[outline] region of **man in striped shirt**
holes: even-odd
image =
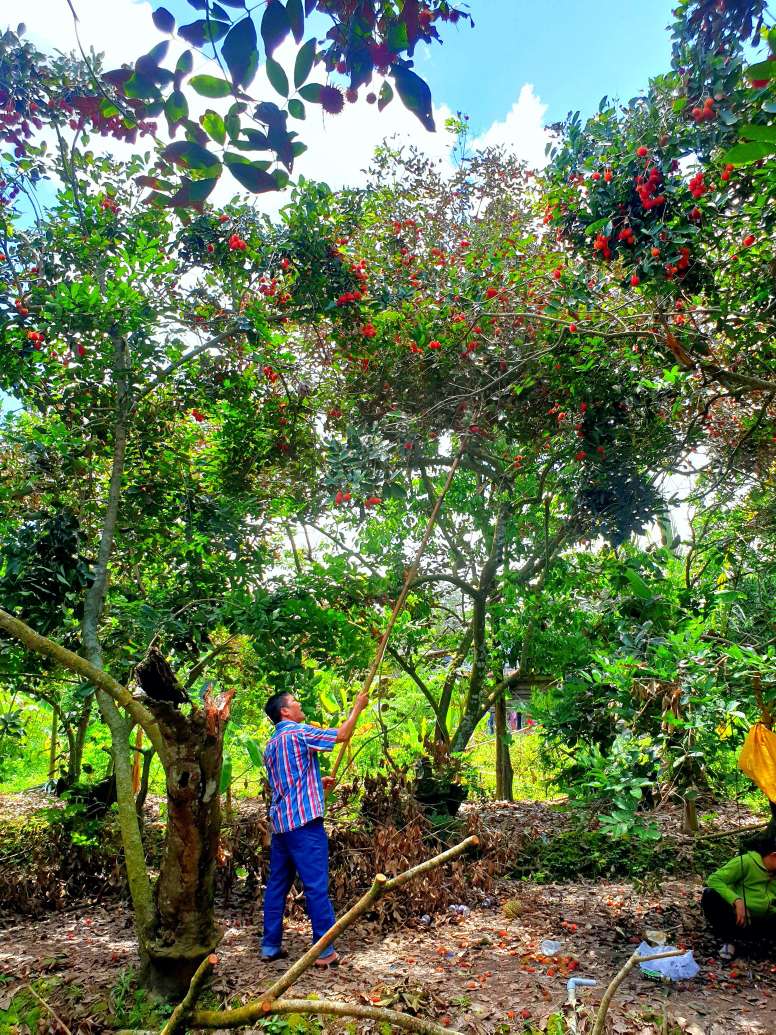
[[[315,942],[335,923],[335,916],[328,892],[328,841],[323,824],[325,791],[334,781],[321,777],[317,752],[333,750],[334,745],[350,740],[360,713],[368,705],[368,694],[359,694],[349,717],[339,728],[321,729],[304,723],[305,715],[299,702],[288,692],[273,694],[264,708],[275,728],[264,753],[264,757],[272,798],[269,814],[273,832],[270,850],[270,866],[264,897],[264,925],[261,958],[270,961],[287,956],[282,947],[282,927],[286,898],[297,873],[302,883]],[[325,967],[336,965],[339,956],[330,945],[315,965]]]

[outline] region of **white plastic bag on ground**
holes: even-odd
[[[694,978],[700,970],[699,966],[695,960],[692,950],[688,950],[684,955],[654,960],[646,960],[640,964],[640,968],[645,974],[670,980],[688,980]],[[671,951],[676,948],[670,945],[652,946],[642,940],[638,948],[639,955],[645,957]]]

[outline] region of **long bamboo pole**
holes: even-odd
[[[462,459],[464,448],[462,445],[450,468],[446,481],[429,517],[423,537],[410,567],[407,571],[403,586],[394,606],[387,625],[379,643],[375,656],[362,685],[360,693],[368,693],[381,664],[390,637],[396,622],[404,606],[412,584],[417,576],[420,562],[427,547],[443,502]],[[341,747],[330,774],[335,783],[330,788],[329,795],[335,786],[338,772],[349,742],[348,740]]]

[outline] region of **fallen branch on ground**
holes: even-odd
[[[160,1035],[177,1035],[185,1031],[186,1025],[199,997],[204,981],[218,961],[218,957],[211,953],[202,962],[197,969],[191,980],[189,988],[183,999],[174,1010],[167,1022],[161,1030]]]
[[[644,962],[678,956],[685,954],[686,950],[674,949],[674,950],[642,956],[637,949],[614,977],[606,989],[597,1014],[591,1035],[603,1035],[606,1016],[613,996],[630,971],[637,962]]]
[[[720,840],[728,837],[732,837],[755,833],[766,829],[767,823],[747,826],[724,831],[715,831],[708,833],[694,835],[690,834],[675,834],[674,837],[685,839],[691,842],[716,840]]]
[[[53,1009],[35,990],[29,983],[21,986],[19,990],[27,989],[34,997],[51,1015],[59,1025],[64,1035],[72,1035],[70,1030]]]
[[[369,890],[297,961],[257,999],[237,1008],[226,1010],[192,1010],[208,967],[208,959],[200,966],[185,997],[159,1035],[181,1035],[188,1028],[234,1028],[248,1025],[274,1014],[291,1013],[357,1017],[381,1021],[423,1035],[458,1034],[433,1022],[388,1009],[324,1000],[282,1000],[278,997],[298,980],[332,942],[366,912],[377,899],[412,880],[460,856],[470,847],[476,846],[480,842],[476,836],[471,836],[455,846],[392,878],[378,874]],[[176,1027],[171,1026],[177,1014]]]

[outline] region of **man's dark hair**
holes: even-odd
[[[265,705],[265,712],[275,726],[282,720],[281,708],[285,706],[286,699],[292,696],[288,691],[282,691],[274,694],[269,698]]]

